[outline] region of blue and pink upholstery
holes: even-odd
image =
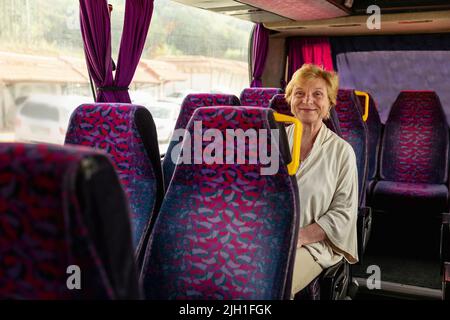
[[[109,155],[116,170],[129,202],[133,232],[133,241],[137,256],[140,254],[147,232],[151,227],[159,210],[164,194],[160,157],[155,125],[150,113],[146,108],[137,105],[118,103],[97,103],[95,104],[85,104],[78,107],[72,114],[66,136],[65,144],[80,145],[103,150]]]
[[[197,108],[213,106],[240,106],[240,101],[235,95],[225,94],[190,94],[185,97],[181,106],[179,115],[175,126],[175,130],[181,129],[185,129],[192,115]],[[165,188],[167,189],[170,183],[175,167],[175,162],[180,153],[173,149],[182,142],[177,141],[171,141],[167,149],[167,151],[162,164],[163,168]]]
[[[353,90],[347,89],[341,89],[338,91],[337,102],[335,107],[338,117],[342,135],[342,138],[348,142],[353,148],[356,156],[358,173],[359,206],[364,206],[365,202],[365,191],[368,172],[368,131],[366,125],[362,119],[362,115],[360,111],[359,101]]]
[[[290,294],[299,215],[298,191],[295,178],[288,175],[286,165],[290,158],[286,135],[281,135],[280,144],[271,142],[272,129],[279,129],[273,118],[273,110],[266,108],[224,106],[200,108],[195,111],[187,127],[189,134],[193,135],[195,121],[202,121],[202,132],[211,129],[217,130],[215,135],[222,135],[223,145],[216,148],[216,154],[236,154],[235,147],[225,143],[227,129],[255,130],[258,134],[260,129],[266,129],[268,149],[276,153],[275,161],[279,161],[279,170],[273,174],[261,175],[261,169],[270,165],[263,165],[259,155],[255,164],[249,164],[249,157],[258,151],[257,143],[245,143],[245,163],[221,164],[178,164],[166,194],[144,261],[142,278],[147,299],[276,299],[289,298]],[[183,146],[185,152],[190,152],[192,161],[200,156],[194,153],[194,148],[185,140]],[[203,151],[211,143],[203,141]]]
[[[435,92],[429,91],[403,91],[399,95],[392,107],[386,123],[382,141],[381,154],[380,181],[376,183],[373,192],[372,205],[377,209],[385,211],[407,209],[411,212],[418,212],[439,213],[448,211],[448,186],[446,185],[448,177],[448,159],[449,137],[446,119],[439,99]]]
[[[284,114],[289,116],[293,116],[290,106],[285,98],[285,94],[281,93],[277,94],[275,94],[271,99],[269,103],[269,107],[275,111],[279,113]]]
[[[115,172],[106,155],[84,148],[8,143],[2,143],[0,150],[0,299],[139,299],[139,293],[126,200]],[[67,283],[77,284],[68,278],[77,273],[69,266],[79,266],[81,290],[69,290]]]
[[[251,88],[246,88],[241,92],[240,99],[242,105],[249,106],[256,106],[265,108],[269,108],[270,101],[274,95],[283,93],[283,90],[279,88],[261,88],[253,87]]]
[[[378,161],[383,127],[378,111],[377,106],[372,96],[369,93],[369,112],[367,120],[365,121],[368,131],[368,180],[367,189],[370,194],[376,181],[379,165]],[[361,114],[364,114],[364,110],[365,98],[362,96],[358,96],[360,109]]]

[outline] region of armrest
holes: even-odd
[[[443,299],[446,300],[450,300],[450,264],[449,262],[445,262],[443,265],[443,279],[442,283]]]
[[[442,284],[443,300],[450,300],[450,213],[443,213],[442,216],[441,234],[440,253],[441,261],[442,269],[441,267],[442,280]]]
[[[442,216],[441,235],[440,252],[441,262],[443,263],[447,262],[450,263],[450,213],[443,213]]]
[[[349,264],[343,259],[335,265],[325,270],[321,276],[320,280],[320,284],[321,300],[334,300],[346,298],[345,297],[347,293],[347,288],[349,283],[350,275]]]
[[[362,263],[363,257],[368,241],[370,237],[372,221],[372,213],[370,207],[358,207],[357,230],[357,235],[358,249],[359,263]]]

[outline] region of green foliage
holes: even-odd
[[[198,55],[247,61],[247,49],[252,23],[190,7],[168,0],[155,0],[154,10],[149,33],[144,51],[143,57],[152,58],[163,55]],[[26,52],[41,52],[57,54],[83,55],[83,46],[79,26],[78,1],[72,0],[0,0],[0,50],[14,49]],[[112,39],[113,57],[117,58],[123,24],[125,0],[109,0],[114,7],[112,15]]]

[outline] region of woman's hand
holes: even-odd
[[[297,248],[299,248],[303,246],[304,245],[321,241],[327,239],[326,233],[325,232],[317,223],[313,223],[313,224],[306,226],[307,227],[300,228],[298,236]]]

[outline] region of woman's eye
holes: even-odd
[[[318,97],[321,97],[323,95],[322,92],[317,92],[314,94]]]

